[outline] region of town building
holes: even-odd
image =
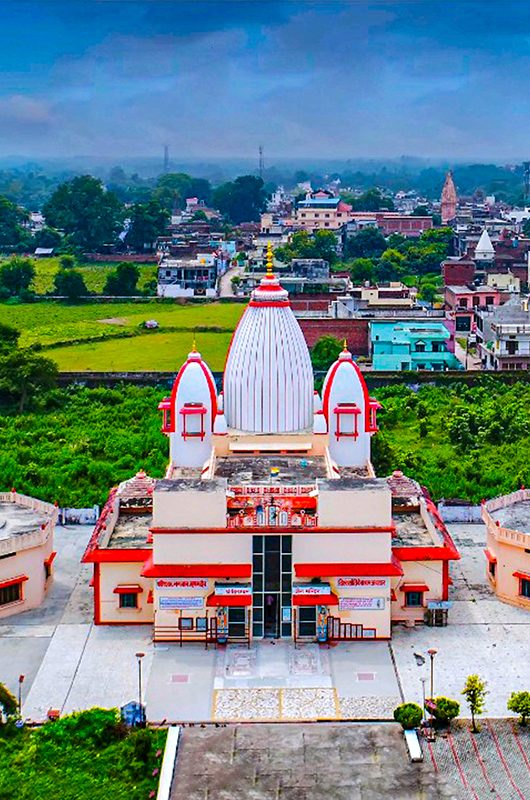
[[[348,272],[343,275],[331,273],[329,262],[324,259],[314,258],[296,258],[287,263],[274,261],[274,267],[282,282],[282,286],[292,295],[305,295],[310,296],[334,293],[343,293],[349,290],[351,282]],[[248,295],[257,287],[265,274],[261,259],[257,260],[253,256],[247,271],[240,278],[238,289],[238,295]]]
[[[462,368],[454,353],[454,323],[450,331],[451,324],[450,320],[439,321],[435,320],[400,320],[398,321],[371,321],[370,326],[372,366],[373,370],[389,370],[393,371],[410,370],[425,370],[440,371]]]
[[[338,196],[332,196],[331,193],[320,190],[308,195],[305,200],[298,202],[295,214],[295,224],[311,232],[327,229],[337,231],[349,220],[352,206],[346,203]]]
[[[377,432],[378,402],[370,396],[362,375],[346,346],[326,375],[321,395],[314,390],[314,375],[307,346],[290,305],[289,297],[272,270],[272,253],[269,249],[269,270],[252,296],[234,334],[227,357],[222,392],[218,392],[213,375],[199,353],[193,349],[178,374],[170,396],[159,403],[171,458],[164,479],[155,481],[142,473],[111,492],[83,558],[94,565],[94,619],[97,624],[152,623],[155,641],[240,641],[266,637],[312,641],[389,639],[392,622],[423,623],[449,595],[449,562],[460,557],[433,503],[417,483],[397,472],[388,478],[377,478],[370,460],[370,440]]]
[[[454,319],[457,332],[475,332],[476,326],[476,312],[480,310],[490,310],[508,300],[511,293],[501,291],[493,286],[451,285],[444,288],[444,305]]]
[[[198,254],[197,259],[176,259],[168,257],[163,257],[158,266],[157,293],[159,297],[171,297],[175,298],[194,297],[207,297],[211,298],[217,295],[218,262],[216,257],[211,254]]]
[[[527,297],[514,296],[503,305],[493,307],[489,310],[481,310],[476,313],[476,331],[478,352],[482,362],[483,369],[500,370],[526,370],[530,368],[530,315]]]
[[[442,224],[445,225],[452,221],[456,217],[457,205],[457,195],[452,172],[450,170],[446,175],[441,197],[440,207]]]
[[[43,601],[47,590],[51,582],[55,553],[53,549],[54,530],[59,510],[55,506],[13,491],[0,493],[0,619],[38,607]]]
[[[487,535],[485,554],[486,558],[486,573],[492,588],[499,599],[530,610],[530,490],[521,489],[510,494],[498,497],[483,503],[482,510],[482,517],[486,525]]]

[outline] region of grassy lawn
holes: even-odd
[[[172,371],[179,369],[192,348],[193,332],[189,330],[176,332],[156,332],[129,338],[120,338],[103,341],[85,343],[42,351],[43,354],[54,360],[61,371],[149,371],[153,370]],[[205,333],[201,332],[196,334],[196,346],[212,370],[223,371],[231,333]]]
[[[214,303],[188,305],[172,304],[151,301],[144,303],[93,303],[77,305],[64,305],[57,302],[13,305],[3,304],[0,308],[1,321],[21,331],[21,346],[27,346],[38,343],[43,346],[47,355],[58,363],[62,370],[172,370],[178,367],[191,348],[195,330],[198,347],[213,369],[222,369],[231,334],[244,310],[244,305],[235,303],[226,304]],[[142,323],[150,319],[158,320],[160,331],[143,335]],[[55,344],[72,342],[72,346],[54,348]],[[135,334],[134,338],[118,338],[124,333]],[[107,341],[91,342],[86,340],[103,338]],[[204,334],[201,329],[210,329]]]
[[[156,793],[159,772],[166,735],[166,730],[140,730],[127,733],[117,728],[116,733],[110,725],[93,728],[88,721],[96,715],[111,715],[113,711],[103,712],[92,710],[47,724],[40,729],[16,732],[12,729],[0,734],[0,796],[1,800],[88,800],[145,800]],[[74,729],[71,721],[77,719],[81,720]]]
[[[31,288],[39,294],[45,294],[54,290],[54,277],[59,268],[59,258],[47,258],[35,259],[34,264],[36,272]],[[97,262],[92,264],[82,264],[76,267],[83,275],[88,290],[97,293],[102,293],[108,274],[115,269],[116,263]],[[140,276],[138,284],[140,290],[144,288],[145,284],[156,277],[156,264],[139,264]]]

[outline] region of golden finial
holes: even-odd
[[[194,334],[192,342],[192,352],[197,352],[196,345],[196,339],[195,334]]]
[[[343,343],[343,352],[347,352],[347,340],[348,339],[344,338]]]
[[[273,273],[274,257],[272,245],[269,240],[267,247],[267,260],[266,271],[267,275],[272,275]]]

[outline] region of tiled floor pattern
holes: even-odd
[[[530,731],[519,726],[515,720],[485,720],[480,722],[480,733],[472,734],[470,721],[454,723],[450,731],[438,735],[434,743],[423,745],[427,761],[431,762],[435,773],[452,775],[456,784],[458,800],[484,800],[489,797],[498,800],[528,800],[530,796]]]
[[[375,697],[365,696],[340,698],[335,688],[235,688],[214,690],[212,718],[217,721],[231,721],[258,720],[263,721],[286,720],[301,721],[363,719],[393,719],[393,709],[401,702],[398,697]]]

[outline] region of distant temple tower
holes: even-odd
[[[441,221],[443,226],[456,217],[457,196],[451,169],[446,175],[441,197]]]

